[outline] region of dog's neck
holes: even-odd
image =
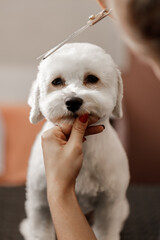
[[[108,118],[105,116],[101,118],[94,124],[91,126],[104,125],[105,127],[106,128],[109,123],[109,118]]]

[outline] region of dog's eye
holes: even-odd
[[[94,84],[98,82],[99,80],[99,78],[94,75],[87,75],[84,80],[85,83]]]
[[[53,86],[59,86],[64,84],[64,83],[63,79],[59,78],[57,78],[53,80],[52,83]]]

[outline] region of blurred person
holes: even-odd
[[[116,23],[119,27],[124,37],[125,41],[132,50],[140,57],[144,60],[148,62],[159,79],[160,79],[160,1],[158,0],[101,0],[97,0],[103,8],[113,9],[112,13],[112,17],[116,20]]]
[[[88,115],[86,114],[76,119],[72,127],[70,126],[66,126],[56,127],[45,132],[42,137],[42,145],[47,183],[47,193],[49,205],[58,240],[83,240],[97,240],[80,208],[75,192],[75,183],[83,162],[83,153],[82,149],[83,141],[85,141],[84,135],[92,134],[101,132],[104,130],[102,126],[98,126],[88,130]],[[113,8],[113,18],[115,18],[117,24],[121,27],[125,40],[132,49],[148,61],[158,76],[160,76],[159,70],[160,64],[160,30],[159,32],[160,24],[160,0],[105,0],[97,0],[103,8]],[[57,188],[53,187],[53,182],[57,181]],[[58,162],[57,159],[57,154],[58,156]]]

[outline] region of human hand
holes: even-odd
[[[100,5],[101,7],[105,9],[106,7],[107,9],[107,2],[106,4],[107,0],[97,0],[97,1]]]
[[[100,125],[98,126],[88,126],[89,124],[93,124],[98,121],[98,118],[92,117],[88,120],[88,115],[86,114],[75,120],[73,126],[69,126],[64,124],[60,126],[62,127],[56,126],[42,134],[42,145],[46,175],[47,183],[47,194],[49,195],[56,194],[60,194],[64,193],[69,190],[74,190],[75,184],[76,179],[81,168],[83,160],[83,156],[82,145],[84,140],[84,136],[92,134],[101,133],[104,129],[104,127]],[[54,183],[54,188],[52,187]]]
[[[109,5],[108,1],[106,0],[97,0],[97,1],[102,8],[104,9],[108,9],[108,12],[112,7],[112,5]],[[109,15],[109,17],[111,17],[112,19],[116,19],[115,18],[112,13],[112,11]],[[111,4],[111,3],[110,2],[110,4]]]

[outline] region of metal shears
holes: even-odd
[[[89,16],[89,20],[87,21],[86,25],[85,25],[74,32],[70,35],[63,41],[53,48],[48,51],[37,58],[38,59],[42,58],[43,60],[45,59],[56,51],[64,45],[65,43],[74,38],[80,34],[84,31],[89,27],[90,27],[94,25],[100,21],[104,18],[108,16],[111,13],[112,9],[109,10],[105,9],[104,10],[95,15],[93,15]]]

